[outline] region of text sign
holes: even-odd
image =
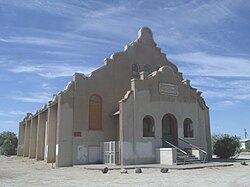
[[[178,87],[176,85],[164,83],[160,83],[159,86],[159,90],[161,94],[165,94],[174,96],[178,96]]]

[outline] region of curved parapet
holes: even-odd
[[[148,27],[142,27],[138,32],[138,38],[135,40],[139,43],[140,43],[151,46],[156,46],[156,44],[153,38],[153,34],[150,28]]]
[[[162,67],[160,66],[166,65],[171,66],[174,71],[178,73],[178,67],[168,60],[165,53],[161,52],[161,48],[159,48],[154,40],[153,34],[152,30],[148,27],[143,27],[138,31],[138,35],[136,39],[129,44],[125,46],[123,51],[113,53],[109,58],[105,58],[104,61],[104,66],[101,67],[93,71],[90,76],[91,77],[103,70],[104,70],[107,65],[110,64],[120,62],[125,62],[129,59],[135,63],[137,63],[145,61],[142,56],[138,56],[134,54],[142,54],[144,55],[146,59],[151,59],[154,65]]]
[[[210,108],[207,106],[205,101],[203,97],[201,96],[202,92],[200,91],[198,91],[197,94],[198,97],[197,100],[199,104],[199,105],[203,110],[208,109]]]

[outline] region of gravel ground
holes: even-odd
[[[11,157],[0,156],[0,186],[56,186],[88,186],[92,187],[99,186],[131,186],[177,186],[220,186],[218,187],[227,186],[225,187],[234,186],[241,186],[250,187],[250,165],[246,166],[243,166],[239,163],[235,163],[234,166],[224,167],[218,167],[187,170],[171,170],[167,173],[161,173],[159,168],[143,169],[143,173],[139,174],[135,173],[134,169],[128,170],[128,174],[121,174],[119,170],[111,170],[106,174],[102,174],[101,171],[93,170],[87,170],[82,167],[75,167],[53,168],[51,164],[48,164],[42,161],[37,161],[26,158],[13,156]],[[250,158],[250,155],[244,155],[244,157]]]

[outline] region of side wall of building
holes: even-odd
[[[56,164],[58,167],[65,166],[72,166],[73,164],[73,131],[74,117],[73,119],[74,113],[74,92],[72,88],[71,89],[64,92],[60,93],[58,97],[57,116],[57,124],[56,145]]]

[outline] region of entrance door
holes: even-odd
[[[100,163],[100,147],[98,146],[88,146],[89,163]]]
[[[120,164],[120,142],[118,141],[111,141],[109,142],[103,142],[103,163],[106,164]]]
[[[162,119],[162,139],[163,139],[162,143],[162,147],[172,147],[163,140],[165,140],[176,146],[178,146],[178,136],[177,121],[173,114],[166,114]]]

